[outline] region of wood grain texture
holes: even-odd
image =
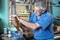
[[[13,22],[12,20],[13,24],[18,31],[22,31],[18,28],[20,28],[21,24],[19,24],[19,22],[16,16],[14,19],[13,17]]]

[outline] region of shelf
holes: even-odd
[[[49,5],[55,7],[60,7],[60,4],[57,4],[53,5]]]
[[[17,12],[17,15],[30,15],[30,13],[20,13],[18,14]]]
[[[60,16],[59,16],[54,19],[59,20],[60,20]]]
[[[16,14],[20,17],[29,17],[31,15],[29,14]]]
[[[60,18],[56,18],[56,20],[60,20]]]
[[[16,3],[17,6],[21,6],[30,5],[32,4],[22,4]]]
[[[29,14],[16,14],[19,15],[31,15]]]

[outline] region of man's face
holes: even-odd
[[[39,15],[43,12],[37,7],[36,8],[35,6],[34,11],[37,16],[41,16]]]

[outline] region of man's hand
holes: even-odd
[[[10,16],[12,21],[14,21],[15,18],[17,18],[19,22],[20,17],[19,19],[19,16],[15,15],[12,15]]]
[[[16,28],[17,30],[21,30],[18,28],[20,27],[19,23],[19,19],[17,15],[12,15],[10,16],[13,24]]]

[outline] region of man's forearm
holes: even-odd
[[[24,25],[29,28],[32,28],[33,30],[39,27],[39,26],[33,23],[28,22],[21,19],[19,21]]]

